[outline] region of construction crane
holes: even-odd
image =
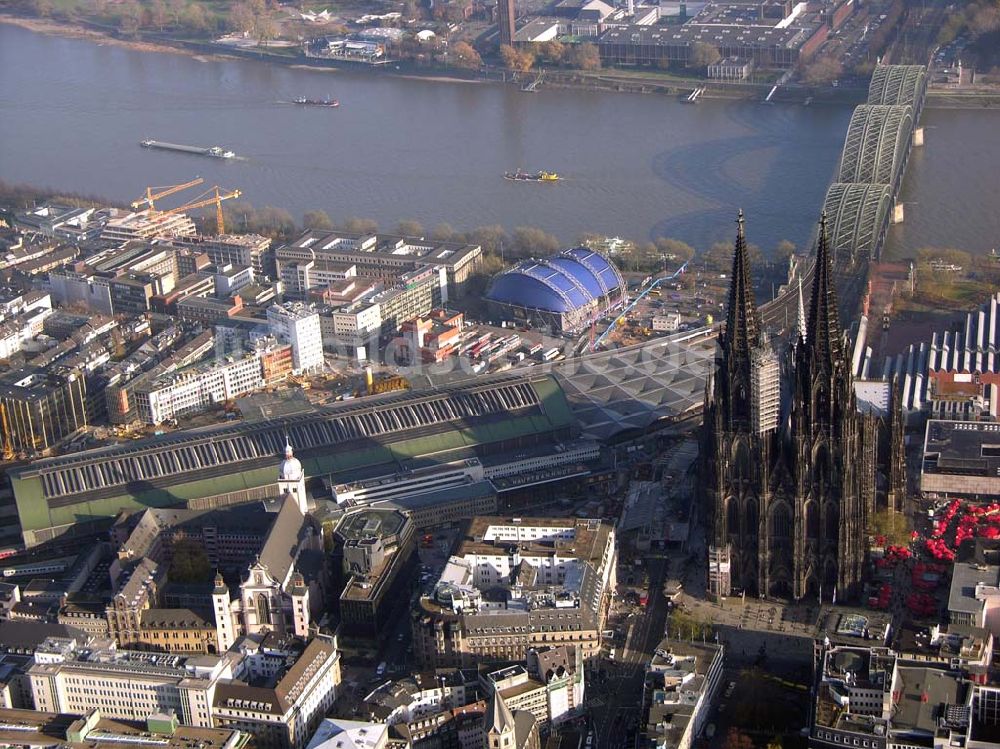
[[[180,213],[214,204],[216,206],[217,234],[225,234],[224,219],[222,209],[222,201],[240,197],[241,193],[238,189],[227,191],[216,185],[206,191],[190,202],[174,208],[160,212],[164,214],[173,214]]]
[[[132,202],[131,206],[134,210],[138,210],[145,205],[151,213],[155,210],[154,202],[160,199],[197,185],[202,184],[204,180],[200,176],[190,181],[182,184],[156,187],[148,186],[144,197]]]
[[[15,456],[6,409],[3,403],[0,403],[0,428],[2,428],[3,436],[2,457],[4,461],[11,461]]]

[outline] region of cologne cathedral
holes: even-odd
[[[810,302],[806,310],[799,292],[799,318],[790,340],[767,339],[755,301],[742,214],[739,218],[726,320],[719,339],[714,372],[706,387],[701,470],[711,526],[709,592],[727,596],[732,590],[785,599],[852,597],[859,593],[867,546],[869,518],[874,513],[879,487],[890,483],[883,463],[901,439],[901,421],[859,411],[849,362],[848,343],[840,324],[825,217],[821,220]]]

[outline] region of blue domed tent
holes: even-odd
[[[501,316],[522,320],[537,325],[547,325],[558,331],[571,332],[576,331],[621,305],[624,299],[625,285],[619,270],[604,255],[584,247],[576,247],[549,258],[525,260],[494,278],[486,297]]]

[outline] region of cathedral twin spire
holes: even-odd
[[[833,267],[827,230],[827,221],[825,211],[821,218],[812,291],[807,322],[806,353],[811,363],[829,371],[833,369],[835,363],[843,360],[844,356],[843,338],[840,326],[833,272]]]
[[[737,222],[738,227],[734,255],[725,331],[726,341],[730,354],[737,353],[745,356],[760,343],[761,327],[751,279],[748,252],[745,234],[743,211],[739,210]]]
[[[806,356],[815,364],[832,369],[834,363],[843,359],[844,354],[842,333],[840,325],[827,227],[826,212],[821,215],[811,297],[807,315],[803,305],[801,279],[799,283],[797,333],[804,340]],[[741,209],[737,221],[738,226],[725,330],[725,343],[728,355],[738,354],[746,356],[761,343],[762,334],[760,318],[754,296],[744,224],[744,216]]]

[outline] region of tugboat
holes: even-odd
[[[513,181],[550,182],[556,182],[562,179],[556,172],[541,171],[534,173],[528,173],[519,169],[514,172],[504,172],[504,178]]]
[[[293,100],[294,104],[306,106],[325,107],[330,108],[339,107],[339,100],[330,98],[322,99],[312,99],[304,97],[299,97]]]

